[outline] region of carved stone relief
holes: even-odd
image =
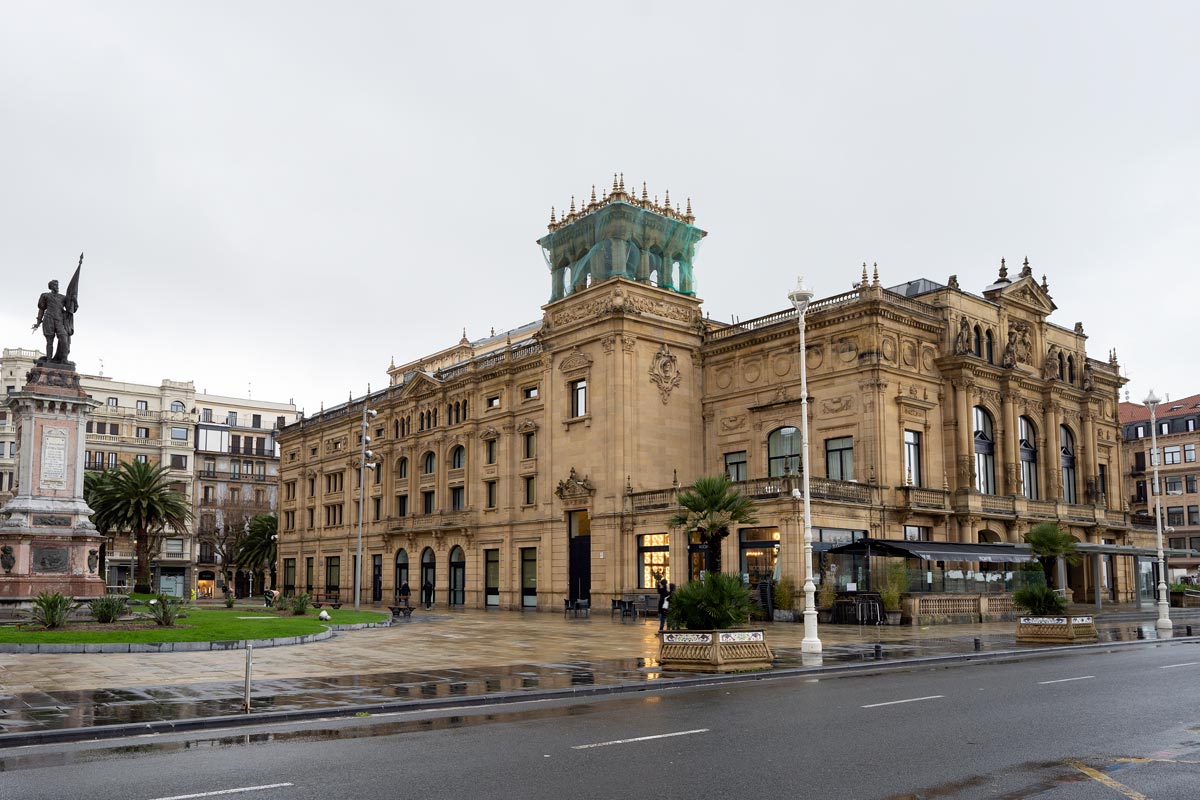
[[[750,384],[754,384],[761,378],[762,368],[761,360],[757,359],[753,359],[742,362],[742,376],[745,381]]]
[[[855,404],[853,395],[846,395],[828,399],[821,401],[821,411],[823,415],[830,416],[851,413],[855,411]]]
[[[791,371],[793,364],[797,363],[798,355],[790,353],[776,354],[772,359],[772,371],[776,377],[785,377]]]
[[[743,414],[726,417],[721,418],[721,427],[722,433],[731,433],[745,429],[747,420],[747,415]]]
[[[905,366],[912,367],[916,365],[917,361],[917,346],[915,342],[906,339],[901,346],[901,361]]]
[[[823,344],[818,343],[816,344],[810,344],[806,346],[806,368],[810,371],[814,371],[821,368],[823,364],[825,356],[825,349]]]
[[[564,358],[560,364],[560,369],[563,373],[582,370],[589,368],[592,362],[591,357],[576,348],[568,355]]]
[[[714,369],[713,373],[714,381],[718,388],[723,389],[727,389],[732,385],[733,379],[733,371],[731,367],[727,366],[722,366]]]
[[[662,402],[666,404],[673,389],[679,386],[681,381],[677,357],[669,351],[667,345],[663,343],[655,355],[648,371],[651,380],[658,388]]]
[[[834,344],[835,351],[843,363],[850,363],[856,358],[858,351],[857,341],[852,337],[844,337]]]
[[[895,362],[896,360],[896,341],[890,337],[884,337],[881,343],[881,349],[883,357],[888,361]]]

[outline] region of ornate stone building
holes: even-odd
[[[281,572],[284,591],[335,592],[350,600],[360,504],[363,509],[363,603],[388,602],[401,582],[433,584],[437,604],[562,609],[564,600],[589,597],[594,608],[652,585],[659,574],[681,583],[704,568],[704,546],[666,525],[678,489],[700,475],[725,471],[757,500],[757,521],[724,539],[722,562],[756,582],[761,575],[802,577],[799,508],[791,490],[800,485],[800,336],[794,309],[731,325],[706,320],[693,290],[693,254],[701,237],[691,211],[632,195],[616,180],[610,194],[552,221],[541,244],[551,273],[551,291],[540,321],[389,368],[388,387],[306,419],[281,431]],[[1089,559],[1069,576],[1076,594],[1126,600],[1136,596],[1137,558],[1121,558],[1144,534],[1131,528],[1117,485],[1122,469],[1117,402],[1121,379],[1115,357],[1089,358],[1082,324],[1064,328],[1048,320],[1055,308],[1045,277],[1036,281],[1027,261],[1013,279],[1002,261],[998,277],[979,294],[922,279],[887,288],[864,268],[854,291],[814,301],[807,312],[811,488],[817,552],[857,538],[1014,544],[1037,521],[1057,520],[1083,542]],[[366,424],[373,467],[359,486],[364,403],[378,413]],[[778,274],[781,305],[794,276]],[[853,583],[855,566],[834,579]]]

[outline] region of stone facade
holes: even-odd
[[[552,294],[540,321],[389,368],[388,388],[329,409],[282,430],[280,568],[284,591],[336,592],[349,601],[362,505],[362,602],[388,602],[401,582],[434,584],[436,604],[562,610],[563,602],[585,597],[600,611],[613,599],[648,589],[659,575],[683,583],[704,567],[702,547],[666,525],[679,488],[700,475],[727,471],[757,503],[758,523],[733,532],[723,543],[722,563],[756,579],[773,572],[802,579],[800,510],[790,491],[799,485],[800,370],[798,321],[794,309],[731,325],[706,320],[691,285],[691,249],[680,247],[674,267],[652,236],[673,231],[690,244],[703,236],[690,217],[636,200],[614,188],[613,194],[553,222],[545,246]],[[812,509],[817,551],[862,535],[969,542],[1017,542],[1038,521],[1058,521],[1083,543],[1144,546],[1144,531],[1131,528],[1116,481],[1123,472],[1117,405],[1121,379],[1116,358],[1090,359],[1082,326],[1062,327],[1048,320],[1055,308],[1045,277],[1037,281],[1027,262],[1014,280],[1006,270],[977,296],[961,289],[954,275],[944,285],[923,279],[888,288],[864,271],[854,291],[813,301],[806,314]],[[1137,591],[1134,564],[1116,561],[1104,576],[1111,599],[1132,599]],[[1076,591],[1092,591],[1095,571],[1078,566],[1069,577]],[[374,465],[360,491],[360,463],[366,448]],[[618,224],[631,218],[622,205],[638,206],[637,225]],[[362,443],[364,403],[374,412]],[[779,275],[781,305],[792,276]]]

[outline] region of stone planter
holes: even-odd
[[[890,626],[897,626],[901,624],[902,616],[902,611],[898,609],[896,610],[885,610],[884,612],[886,619],[886,623]]]
[[[1023,643],[1068,644],[1098,641],[1098,634],[1092,616],[1024,616],[1019,618],[1017,627],[1016,640]]]
[[[773,622],[795,622],[797,619],[797,612],[791,609],[773,609]]]
[[[685,671],[723,673],[768,669],[772,666],[773,656],[766,643],[763,629],[728,629],[724,630],[693,630],[665,631],[661,633],[659,663],[664,669]]]

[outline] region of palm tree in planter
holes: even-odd
[[[247,568],[257,574],[270,570],[271,578],[270,587],[266,587],[264,582],[264,588],[274,588],[275,580],[275,566],[277,559],[276,537],[277,533],[277,516],[273,513],[256,515],[249,522],[248,531],[239,546],[236,557],[236,562],[239,566]]]
[[[162,537],[168,529],[183,534],[192,515],[186,496],[169,484],[166,468],[138,461],[120,463],[116,468],[105,471],[102,478],[94,481],[87,501],[95,513],[92,518],[98,529],[110,531],[128,530],[136,539],[134,592],[151,592],[150,555],[159,549]]]
[[[679,492],[677,500],[683,510],[671,516],[667,522],[669,527],[698,532],[702,543],[706,545],[706,572],[717,573],[721,572],[721,544],[723,539],[729,535],[731,526],[759,522],[754,515],[754,502],[737,489],[725,473],[715,475],[699,477],[691,486]]]
[[[1044,522],[1034,526],[1024,537],[1033,552],[1041,562],[1047,587],[1055,583],[1052,579],[1056,564],[1060,561],[1065,564],[1076,564],[1082,559],[1077,550],[1075,539],[1053,522]],[[1061,580],[1059,588],[1065,588],[1065,575]]]
[[[766,644],[763,630],[740,628],[748,621],[753,604],[749,590],[738,575],[708,571],[703,578],[681,586],[671,596],[668,614],[672,629],[662,632],[658,662],[664,669],[705,672],[727,672],[766,669],[771,666],[773,656]]]

